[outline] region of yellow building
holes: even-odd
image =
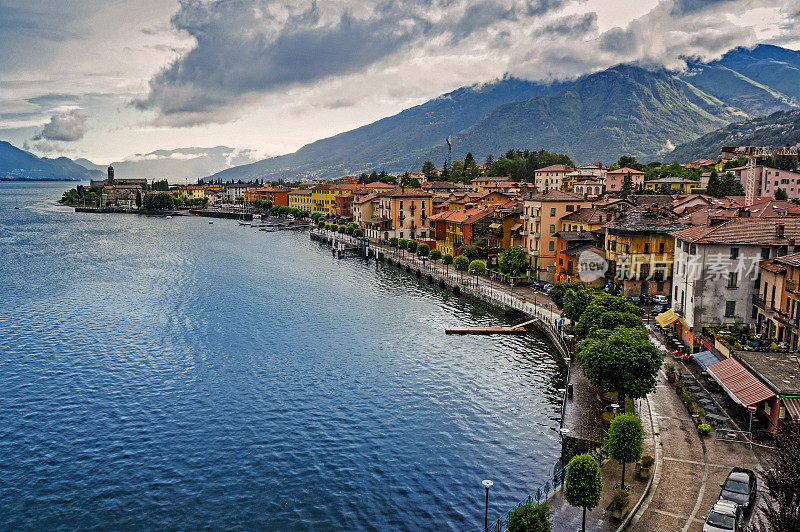
[[[482,192],[484,189],[484,187],[491,183],[504,182],[511,181],[511,177],[477,177],[471,181],[472,189],[476,192]]]
[[[606,257],[609,263],[609,274],[622,285],[623,296],[671,295],[672,266],[674,261],[674,247],[675,239],[669,232],[685,227],[679,216],[669,209],[656,206],[649,206],[630,211],[615,221],[606,224],[606,236],[605,245]]]
[[[696,188],[700,188],[700,182],[688,179],[677,177],[667,177],[645,182],[645,189],[659,192],[664,186],[668,186],[671,193],[688,194],[692,194]]]
[[[311,202],[312,191],[307,189],[294,189],[288,192],[288,203],[290,208],[297,208],[308,212],[312,212],[312,200]]]
[[[180,188],[179,194],[181,198],[190,200],[197,199],[201,199],[206,197],[206,191],[204,187],[198,186],[185,186]]]
[[[316,186],[311,189],[311,212],[320,212],[332,215],[336,214],[336,196],[354,191],[358,186],[351,184],[325,184]]]
[[[563,216],[560,220],[560,231],[591,231],[601,229],[604,224],[610,221],[610,217],[601,209],[593,207],[583,208]]]

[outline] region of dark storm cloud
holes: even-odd
[[[455,46],[495,25],[540,15],[561,6],[564,0],[466,3],[462,4],[448,0],[432,0],[420,2],[397,0],[331,7],[330,3],[296,2],[288,7],[264,0],[244,0],[203,2],[187,0],[173,19],[173,25],[196,39],[197,45],[150,80],[148,97],[133,102],[138,109],[156,109],[165,122],[182,125],[207,121],[225,121],[233,118],[226,108],[243,98],[361,71],[395,54],[409,51],[431,39],[441,38],[451,46]]]
[[[737,0],[676,0],[673,5],[672,14],[675,16],[680,16],[705,10],[711,7],[715,7],[722,4],[731,3],[735,2]]]

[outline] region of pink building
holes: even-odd
[[[794,172],[763,166],[755,166],[756,181],[755,196],[768,196],[773,197],[778,188],[784,190],[787,194],[789,199],[800,199],[800,173]],[[747,166],[731,168],[730,170],[746,189],[747,170]]]
[[[625,177],[630,176],[632,186],[634,190],[643,188],[644,184],[645,173],[644,172],[627,167],[623,167],[615,170],[608,171],[606,175],[605,188],[606,192],[610,193],[621,192],[624,184]]]

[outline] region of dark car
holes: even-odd
[[[662,313],[666,310],[666,305],[656,304],[657,305],[653,305],[651,312],[652,315],[654,316],[658,315]]]
[[[545,281],[539,280],[535,280],[531,282],[531,287],[537,290],[542,290],[543,286],[546,284]]]
[[[757,491],[757,486],[756,475],[752,470],[736,467],[734,467],[729,474],[724,484],[721,485],[722,489],[720,495],[720,499],[727,500],[735,503],[747,513],[751,512],[754,505]]]

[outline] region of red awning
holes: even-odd
[[[726,391],[730,397],[743,406],[750,406],[777,395],[734,358],[728,358],[715,364],[708,366],[707,371]]]
[[[794,420],[800,420],[800,398],[788,397],[781,397],[781,402],[786,409]]]

